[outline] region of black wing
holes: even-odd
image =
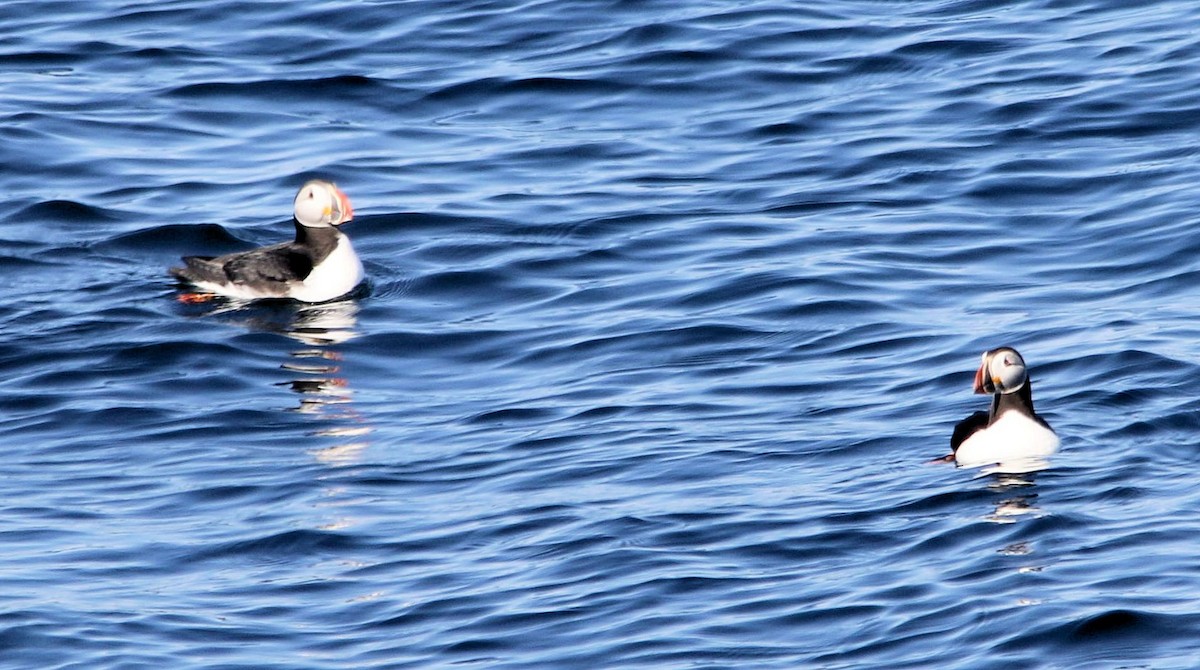
[[[281,283],[302,280],[311,273],[313,266],[311,257],[303,251],[288,243],[218,258],[213,262],[222,262],[224,272],[228,281],[251,286],[262,284]]]
[[[169,270],[171,274],[180,279],[192,282],[200,282],[223,283],[228,280],[220,263],[215,262],[213,257],[186,256],[182,258],[185,267],[173,267]]]
[[[977,411],[965,419],[957,423],[954,429],[951,440],[951,445],[952,451],[956,452],[960,445],[976,432],[987,427],[989,420],[989,413],[985,411]]]

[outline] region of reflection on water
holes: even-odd
[[[1051,465],[1047,457],[1031,456],[1006,461],[984,467],[983,472],[989,475],[1012,475],[1033,474],[1046,469]]]
[[[342,356],[338,352],[319,349],[306,349],[293,352],[291,356],[304,362],[284,362],[280,368],[303,376],[278,384],[288,387],[302,397],[296,411],[319,418],[333,425],[311,432],[313,436],[343,438],[360,438],[370,433],[371,429],[352,405],[353,392],[347,380],[339,375]],[[320,461],[343,463],[354,461],[369,443],[357,440],[320,448],[312,452]],[[314,333],[308,332],[303,337],[311,337]]]
[[[349,299],[340,301],[315,305],[306,305],[296,308],[292,322],[281,332],[299,341],[312,346],[318,346],[343,343],[357,336],[357,316],[359,306],[356,300]]]
[[[282,363],[281,368],[303,376],[281,383],[302,396],[297,411],[318,417],[331,425],[311,432],[313,436],[351,439],[346,442],[316,449],[312,452],[317,459],[329,463],[355,462],[369,443],[361,439],[372,431],[352,405],[353,392],[347,379],[340,376],[343,354],[327,346],[345,342],[357,336],[357,321],[358,303],[352,299],[343,301],[298,307],[290,324],[282,333],[313,348],[292,352],[293,361]]]
[[[299,304],[289,300],[262,300],[253,302],[218,299],[202,305],[180,305],[187,315],[197,318],[215,319],[223,323],[241,327],[251,331],[276,333],[287,336],[307,345],[316,347],[342,343],[357,336],[357,316],[359,306],[356,300],[350,299],[318,304]]]
[[[1035,503],[1038,496],[1035,490],[1035,473],[1029,472],[1016,473],[1002,472],[994,472],[984,475],[992,479],[987,486],[989,490],[1002,496],[994,502],[994,509],[985,517],[989,522],[1006,524],[1013,523],[1024,517],[1032,516],[1036,517],[1044,514]]]
[[[1042,510],[1032,503],[1037,494],[1032,494],[1002,499],[996,503],[995,510],[985,518],[995,523],[1013,523],[1022,517],[1030,515],[1040,515]]]
[[[209,305],[194,316],[212,318],[253,331],[277,333],[301,342],[306,347],[292,352],[291,359],[279,365],[293,377],[277,383],[300,395],[300,402],[295,411],[318,419],[326,426],[308,433],[316,437],[345,439],[350,441],[315,449],[312,453],[322,462],[337,463],[354,462],[369,443],[361,439],[373,431],[352,405],[353,391],[348,380],[340,374],[344,355],[331,347],[357,337],[358,302],[353,298],[328,303],[300,305],[290,301],[261,301],[250,303],[239,301],[223,301]]]
[[[988,484],[988,490],[997,494],[993,509],[983,519],[995,524],[1015,524],[1019,521],[1043,517],[1046,513],[1036,505],[1037,495],[1034,473],[995,473],[987,476],[993,479]],[[1022,575],[1040,573],[1045,569],[1048,557],[1038,552],[1033,541],[1027,538],[1015,539],[1008,542],[996,552],[1016,560],[1015,572]],[[1019,605],[1028,606],[1041,604],[1042,600],[1035,595],[1023,595],[1016,600]]]

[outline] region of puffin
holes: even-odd
[[[364,268],[348,237],[338,227],[352,219],[353,209],[348,197],[332,182],[316,178],[301,185],[294,202],[295,241],[214,257],[186,256],[182,258],[185,267],[171,267],[170,274],[198,289],[200,293],[182,294],[179,299],[185,302],[203,302],[217,295],[240,300],[273,299],[290,299],[307,303],[326,302],[343,296],[355,289],[364,279]]]
[[[977,411],[955,425],[951,439],[952,457],[960,466],[971,467],[1042,461],[1057,450],[1060,440],[1048,423],[1034,411],[1031,384],[1024,359],[1013,347],[1004,346],[983,352],[981,364],[974,378],[974,393],[979,394],[992,394],[992,399],[989,411]]]

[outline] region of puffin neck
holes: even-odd
[[[308,227],[294,220],[296,232],[295,243],[310,248],[315,263],[329,255],[337,246],[340,233],[334,226]]]
[[[1031,382],[1027,379],[1023,385],[1016,391],[1006,394],[994,393],[989,415],[989,425],[1007,410],[1015,410],[1029,417],[1035,416],[1032,399]]]

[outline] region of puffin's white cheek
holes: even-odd
[[[1025,368],[1018,366],[1010,366],[1004,372],[1002,376],[1002,381],[1004,388],[1008,391],[1018,390],[1025,382]]]
[[[322,210],[322,206],[310,198],[305,198],[297,203],[295,209],[295,214],[297,219],[304,224],[311,225],[319,223],[325,219]]]

